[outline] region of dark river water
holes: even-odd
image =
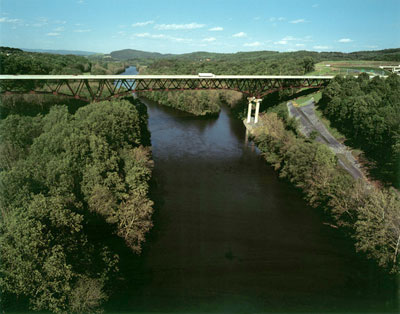
[[[355,254],[352,243],[337,230],[325,225],[321,210],[309,207],[302,198],[301,194],[287,183],[279,179],[270,166],[265,163],[252,143],[246,143],[243,123],[229,116],[229,109],[223,107],[218,119],[200,119],[188,114],[143,100],[147,104],[155,165],[154,182],[151,193],[155,204],[154,226],[140,258],[128,253],[121,257],[121,272],[124,279],[115,289],[106,307],[106,312],[248,312],[394,312],[397,308],[395,285],[364,258]]]

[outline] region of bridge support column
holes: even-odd
[[[253,100],[254,102],[255,97],[249,97],[247,98],[249,102],[248,107],[247,123],[250,123],[251,122],[252,110]]]
[[[255,118],[254,123],[256,124],[258,121],[259,115],[260,101],[261,103],[262,99],[255,99],[256,105]]]
[[[248,105],[247,123],[250,123],[251,119],[252,107],[252,98],[249,97],[247,98],[249,102]]]

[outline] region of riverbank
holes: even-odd
[[[368,184],[361,180],[355,180],[338,166],[338,159],[335,155],[326,145],[301,136],[288,129],[284,122],[273,112],[260,115],[259,123],[256,128],[252,123],[245,122],[246,127],[252,135],[265,160],[269,163],[279,172],[279,176],[289,181],[303,192],[306,200],[311,206],[320,208],[330,217],[332,226],[343,229],[347,234],[355,240],[355,249],[364,253],[387,271],[394,274],[398,274],[400,269],[399,256],[399,248],[400,230],[397,222],[399,218],[400,197],[390,189],[379,189]]]

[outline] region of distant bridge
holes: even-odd
[[[257,123],[259,107],[262,97],[270,93],[286,89],[311,88],[318,89],[327,85],[334,76],[269,76],[247,75],[216,75],[209,73],[201,73],[197,75],[0,75],[0,94],[48,94],[59,95],[89,101],[98,101],[126,95],[134,92],[157,91],[211,90],[234,90],[248,95],[249,103],[248,121],[250,122],[253,101],[256,103],[255,123]]]

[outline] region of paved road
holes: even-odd
[[[289,115],[296,118],[299,122],[299,126],[300,132],[309,137],[312,132],[315,131],[319,134],[316,139],[316,140],[329,146],[338,157],[338,162],[353,178],[367,180],[360,169],[359,165],[351,153],[351,151],[344,145],[338,142],[329,132],[315,114],[315,109],[314,102],[310,101],[308,105],[301,107],[294,107],[292,102],[288,102],[287,105],[289,111]]]

